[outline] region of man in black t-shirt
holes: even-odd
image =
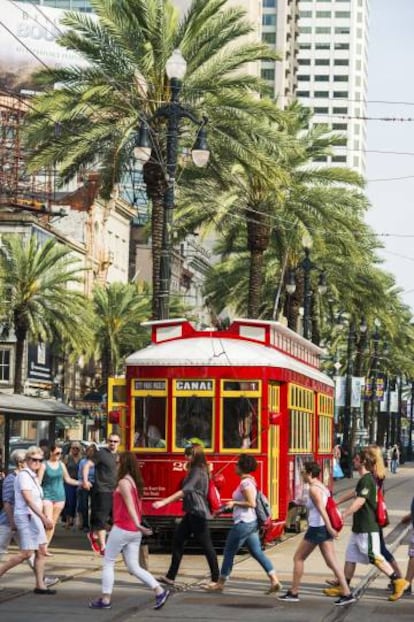
[[[104,556],[106,540],[106,531],[105,526],[111,518],[113,493],[116,487],[117,481],[117,454],[120,438],[117,434],[111,434],[108,440],[108,447],[104,447],[98,450],[85,465],[83,472],[83,488],[87,489],[91,489],[91,530],[87,535],[93,551]],[[93,465],[95,469],[94,484],[92,485],[88,480],[89,470]]]

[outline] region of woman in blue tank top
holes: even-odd
[[[43,506],[44,514],[53,521],[53,528],[45,530],[48,541],[48,545],[51,542],[57,522],[65,504],[65,495],[64,482],[78,486],[78,481],[70,477],[66,467],[60,460],[62,453],[61,447],[53,443],[50,448],[49,459],[41,464],[38,477],[44,493]],[[50,552],[45,553],[50,556]]]

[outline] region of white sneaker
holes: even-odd
[[[45,586],[48,588],[58,583],[59,583],[60,579],[59,577],[55,576],[45,576],[44,579]]]

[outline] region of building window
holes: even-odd
[[[335,34],[337,34],[341,35],[341,34],[345,35],[345,34],[349,35],[350,33],[350,28],[348,27],[335,27]]]
[[[347,107],[334,107],[333,109],[333,113],[336,114],[347,114],[348,112],[348,111]]]
[[[349,65],[349,59],[340,59],[336,58],[335,60],[334,58],[334,65],[347,66]]]
[[[319,59],[315,59],[315,65],[322,66],[329,66],[330,62],[330,59],[322,58],[317,58]]]
[[[315,45],[315,49],[318,50],[330,50],[330,43],[316,43]]]
[[[311,43],[300,43],[299,45],[299,49],[304,50],[310,50],[311,48]]]
[[[300,27],[299,29],[299,33],[302,34],[312,34],[312,28],[310,27]]]
[[[312,18],[312,11],[300,11],[299,13],[299,17],[302,18]]]
[[[350,18],[351,15],[349,11],[335,11],[335,17],[338,18]]]
[[[266,26],[272,26],[276,25],[276,15],[274,14],[263,14],[262,19],[262,24]]]
[[[298,59],[298,64],[301,65],[310,65],[310,59]]]
[[[276,43],[276,33],[274,32],[263,32],[262,35],[262,41],[268,44],[272,45]]]
[[[261,71],[261,77],[265,80],[270,81],[274,81],[275,75],[275,69],[271,68],[263,68]]]
[[[335,98],[344,99],[348,99],[348,92],[346,91],[334,91],[333,93],[333,97]]]
[[[276,4],[276,0],[263,0],[263,8],[275,8]]]
[[[310,97],[310,91],[297,91],[296,94],[297,97],[308,98]]]
[[[316,11],[316,17],[319,18],[331,18],[332,14],[331,11]]]
[[[299,80],[297,81],[310,81],[310,76],[308,75],[298,75],[297,79]]]
[[[347,43],[335,43],[334,45],[334,49],[337,50],[349,50],[349,44]]]
[[[330,78],[330,76],[328,75],[315,75],[314,80],[319,82],[320,81],[324,82],[328,82]]]
[[[329,96],[329,91],[314,91],[314,97],[321,98],[328,98]]]
[[[335,162],[340,163],[338,162],[345,163],[346,161],[346,156],[342,156],[342,155],[340,156],[333,156],[332,158],[332,162]]]
[[[334,82],[347,82],[349,78],[348,77],[347,75],[335,75],[334,78]]]
[[[348,128],[347,124],[345,123],[333,123],[332,128],[334,130],[345,130],[345,132]]]
[[[0,382],[9,383],[11,378],[11,348],[0,348]]]
[[[331,34],[331,27],[316,27],[315,30],[316,34]]]
[[[315,162],[326,162],[328,161],[327,156],[316,156],[318,157],[314,157],[313,160]]]
[[[329,112],[329,108],[327,107],[314,107],[314,114],[328,114]]]

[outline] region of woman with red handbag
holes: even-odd
[[[376,482],[377,489],[382,491],[383,496],[384,494],[384,483],[386,470],[385,468],[382,451],[380,447],[374,444],[367,447],[367,455],[373,460],[374,464],[373,476]],[[380,525],[379,535],[380,537],[381,553],[386,560],[392,567],[398,577],[402,577],[402,572],[393,554],[390,552],[385,543],[382,526]]]
[[[304,561],[318,546],[327,566],[335,573],[342,592],[334,603],[339,606],[346,605],[356,601],[352,594],[346,580],[341,566],[337,558],[333,539],[338,537],[338,532],[333,529],[326,508],[327,501],[331,492],[325,487],[319,479],[321,469],[318,463],[305,461],[302,475],[305,483],[309,485],[309,498],[306,503],[308,510],[308,529],[294,556],[294,567],[292,587],[278,599],[287,602],[299,602],[298,590],[304,570]]]

